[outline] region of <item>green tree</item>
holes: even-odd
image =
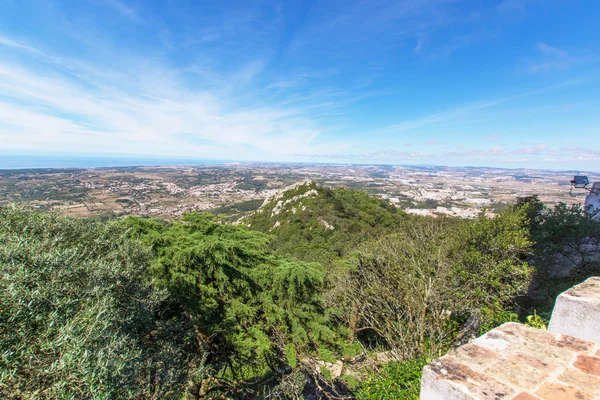
[[[314,347],[317,342],[331,339],[332,332],[328,325],[322,298],[323,277],[320,265],[278,258],[267,252],[270,236],[238,226],[219,224],[211,214],[190,213],[167,225],[132,217],[127,221],[138,237],[153,248],[155,256],[152,272],[156,285],[169,291],[172,300],[179,304],[195,328],[198,344],[209,370],[197,385],[198,394],[214,391],[221,393],[241,387],[244,383],[238,380],[255,379],[269,372],[274,372],[284,366],[287,360],[285,349],[291,342],[298,351]]]

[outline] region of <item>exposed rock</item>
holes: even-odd
[[[318,374],[319,373],[321,372],[321,368],[324,367],[331,372],[333,378],[339,378],[342,374],[344,366],[342,361],[340,360],[339,360],[334,363],[332,363],[320,360],[315,361],[315,370]]]
[[[284,201],[279,199],[271,211],[271,216],[277,215],[283,211],[288,204],[296,203],[300,199],[318,195],[317,189],[311,189],[304,193],[299,195],[294,196]],[[278,199],[282,196],[278,197],[275,197],[265,202],[261,208],[265,207],[273,201]],[[296,207],[292,207],[292,212],[295,213],[297,209]],[[305,209],[304,205],[302,209]]]
[[[388,363],[393,361],[397,361],[401,359],[402,358],[398,356],[392,351],[386,351],[384,352],[380,352],[376,353],[376,359],[378,362],[383,364]]]
[[[334,226],[329,224],[328,222],[323,219],[320,219],[319,222],[323,224],[325,228],[325,229],[334,230]]]
[[[263,203],[259,209],[263,208],[271,202],[271,201],[278,200],[283,197],[283,196],[286,191],[295,189],[303,185],[307,185],[312,183],[312,181],[310,180],[303,180],[305,181],[298,182],[289,186],[286,187],[276,192],[276,193],[271,196],[266,197]]]

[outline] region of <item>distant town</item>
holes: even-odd
[[[244,164],[233,164],[193,166],[135,167],[60,169],[0,170],[0,204],[19,203],[46,210],[55,210],[72,215],[107,217],[120,217],[130,215],[154,216],[173,218],[189,211],[208,211],[234,218],[238,218],[258,208],[264,200],[286,187],[299,181],[311,180],[328,187],[344,187],[366,191],[374,196],[380,197],[408,213],[435,216],[444,214],[466,218],[471,218],[483,211],[492,216],[520,197],[536,195],[547,205],[552,206],[558,202],[583,203],[586,192],[570,188],[570,179],[581,171],[560,172],[523,169],[514,170],[490,168],[363,165],[286,164],[266,163]],[[600,180],[600,175],[588,173],[591,182]]]

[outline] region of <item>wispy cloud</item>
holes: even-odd
[[[554,46],[549,45],[543,42],[539,42],[536,46],[536,50],[540,57],[536,61],[528,63],[527,70],[531,73],[538,73],[567,70],[577,65],[600,61],[599,57],[579,51],[577,52],[569,52]]]
[[[494,156],[501,156],[505,154],[505,148],[502,146],[497,146],[490,148],[465,148],[459,147],[459,149],[455,151],[449,152],[444,153],[444,156],[451,157],[463,157],[476,158]]]
[[[457,146],[455,150],[438,152],[434,151],[407,151],[405,145],[403,149],[392,149],[374,151],[356,152],[350,151],[328,152],[323,147],[320,152],[308,154],[304,153],[289,154],[293,156],[323,162],[347,162],[372,163],[383,162],[400,164],[423,163],[442,163],[448,165],[494,165],[498,166],[517,165],[528,162],[543,166],[553,168],[559,161],[571,166],[574,159],[583,162],[600,160],[600,150],[589,149],[581,147],[569,146],[554,150],[542,142],[528,147],[509,147],[505,146],[477,147]]]
[[[419,129],[451,125],[459,121],[465,122],[467,117],[474,114],[522,99],[573,86],[584,84],[594,78],[585,78],[569,80],[537,89],[523,92],[512,95],[469,104],[462,106],[453,108],[447,111],[443,111],[404,121],[387,126],[371,133],[371,134],[394,133],[414,131]]]
[[[232,98],[224,97],[221,91],[190,90],[179,80],[178,71],[156,65],[150,68],[146,63],[125,73],[127,84],[121,79],[116,86],[109,80],[98,81],[99,74],[109,76],[114,72],[107,69],[87,70],[84,64],[51,56],[28,45],[2,37],[1,44],[26,52],[45,55],[52,62],[53,72],[42,73],[33,67],[0,61],[0,121],[4,124],[0,128],[4,148],[55,151],[108,152],[177,155],[197,154],[206,157],[274,157],[296,150],[310,151],[310,144],[322,131],[297,108],[283,108],[257,104],[251,107],[235,106]],[[260,73],[262,63],[245,67],[231,78],[247,82]],[[53,68],[62,62],[77,66],[77,80],[70,74],[64,74],[64,68]],[[227,154],[218,146],[213,147],[197,143],[213,143],[227,146]],[[197,142],[190,141],[189,137],[198,138]]]
[[[400,162],[406,162],[412,160],[420,160],[429,158],[433,155],[431,153],[415,152],[411,152],[407,151],[390,149],[391,150],[384,150],[359,153],[361,152],[348,152],[330,153],[324,152],[307,154],[305,153],[294,153],[289,155],[296,157],[309,158],[325,161],[331,161],[352,160],[362,162],[366,162],[378,160],[382,160]]]
[[[501,136],[499,135],[487,135],[483,137],[483,140],[486,141],[490,142],[499,140]]]
[[[135,9],[124,3],[118,0],[103,0],[104,4],[112,8],[122,15],[136,21],[140,20],[138,13]]]
[[[549,56],[564,57],[568,55],[568,53],[567,52],[551,46],[545,43],[541,42],[537,44],[537,48],[542,54],[551,55]]]
[[[514,37],[500,44],[503,36],[512,36],[511,24],[524,23],[536,1],[518,0],[475,2],[464,0],[410,0],[337,3],[243,2],[234,6],[200,2],[143,2],[135,0],[85,0],[85,5],[39,1],[23,18],[24,29],[12,29],[0,13],[0,135],[2,149],[77,152],[112,152],[238,159],[295,159],[436,162],[451,161],[536,159],[564,157],[552,153],[559,139],[546,138],[548,130],[556,134],[554,121],[588,113],[578,130],[583,136],[595,127],[598,103],[593,96],[566,98],[584,89],[571,87],[586,84],[591,93],[597,85],[598,75],[553,82],[551,74],[534,76],[509,73],[515,61],[509,57],[498,58],[498,65],[474,52],[485,43],[491,51],[502,52]],[[520,72],[573,71],[572,77],[588,76],[575,67],[595,60],[586,51],[574,49],[572,40],[535,33],[527,58],[522,61]],[[471,79],[468,69],[477,58],[479,72]],[[571,157],[588,157],[589,153],[564,150]],[[548,143],[549,149],[540,148],[538,142]]]
[[[562,149],[563,152],[569,153],[576,157],[578,160],[587,161],[596,160],[600,160],[600,150],[590,148],[586,148],[578,146],[567,146]]]
[[[2,36],[0,36],[0,44],[6,46],[15,48],[21,50],[23,50],[34,53],[41,54],[38,50],[34,48],[14,41]]]
[[[425,42],[425,39],[423,38],[419,38],[415,47],[414,50],[418,52],[421,51]]]
[[[532,146],[523,148],[519,148],[512,151],[511,154],[520,155],[539,155],[549,150],[547,145],[542,143],[539,143]]]

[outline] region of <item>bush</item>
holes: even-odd
[[[335,283],[330,296],[332,304],[337,304],[351,331],[368,335],[375,343],[393,351],[403,358],[412,359],[421,356],[435,357],[443,353],[456,337],[458,320],[472,314],[484,314],[486,327],[494,327],[496,323],[516,316],[513,312],[518,297],[526,293],[530,281],[531,269],[524,260],[530,245],[523,211],[507,211],[495,218],[480,217],[470,221],[442,218],[414,218],[401,232],[384,236],[363,246],[357,254],[355,264],[342,273]]]
[[[528,218],[531,237],[534,242],[534,257],[532,262],[535,266],[535,273],[529,293],[527,308],[529,314],[536,308],[542,315],[551,313],[557,295],[563,291],[583,281],[589,277],[600,274],[600,263],[598,256],[600,249],[600,221],[594,219],[594,215],[589,213],[579,204],[567,205],[559,202],[554,208],[548,208],[535,196],[517,199],[516,208],[525,211]]]
[[[370,379],[360,385],[360,387],[356,394],[357,400],[377,400],[381,399],[392,400],[415,400],[419,399],[420,385],[422,370],[428,360],[421,358],[417,359],[388,363],[380,374],[373,374]]]
[[[336,284],[339,295],[338,304],[344,305],[349,326],[352,332],[369,333],[380,341],[382,345],[404,358],[413,358],[429,350],[436,355],[439,349],[438,345],[448,334],[446,327],[447,315],[445,311],[455,309],[456,290],[455,275],[449,254],[451,250],[452,240],[445,225],[445,221],[440,222],[433,219],[420,221],[406,228],[404,232],[386,236],[363,247],[357,255],[356,265],[347,271]],[[436,338],[431,346],[427,344],[430,338]]]
[[[543,330],[547,330],[548,320],[545,319],[541,317],[541,316],[534,312],[534,314],[526,317],[526,325],[539,329]]]
[[[154,289],[148,279],[151,254],[146,248],[128,239],[123,225],[115,222],[102,223],[64,217],[53,214],[41,214],[3,206],[0,210],[0,346],[0,397],[10,395],[14,398],[178,398],[184,389],[187,377],[185,373],[192,336],[185,324],[159,317],[161,304],[166,293]]]
[[[518,315],[514,312],[503,310],[491,310],[487,308],[483,308],[480,315],[481,319],[479,330],[479,334],[482,335],[495,328],[505,323],[510,322],[518,322],[519,320]]]

